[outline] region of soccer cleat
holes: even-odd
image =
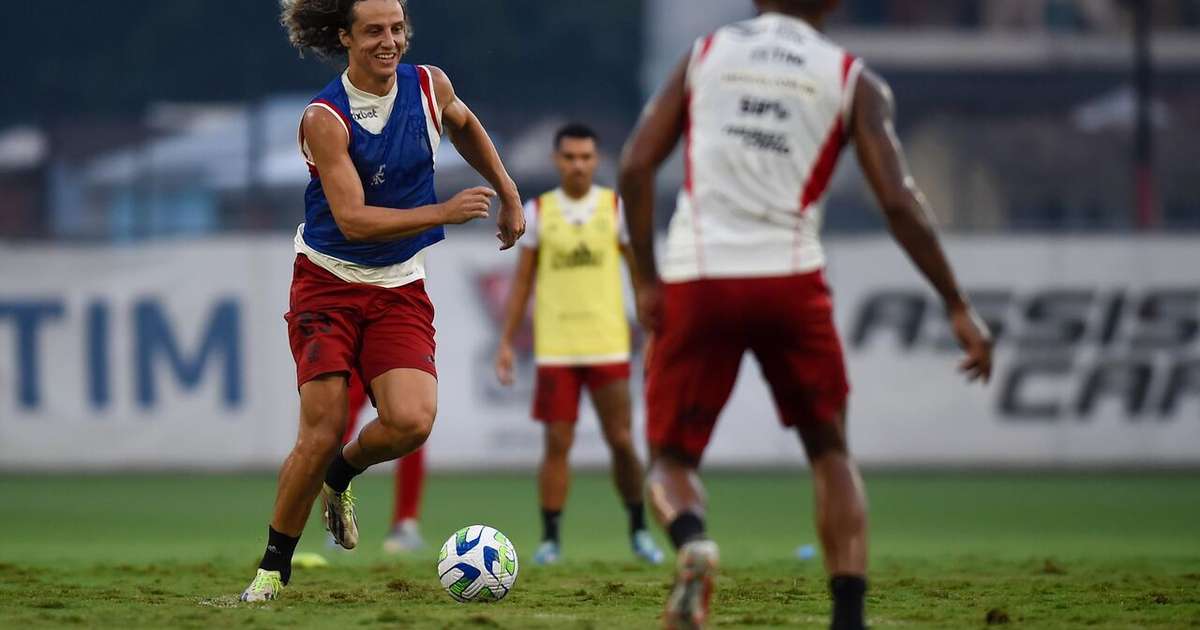
[[[657,545],[648,531],[642,529],[633,533],[631,537],[631,544],[634,555],[638,558],[652,565],[658,565],[662,563],[664,559],[664,553]]]
[[[714,580],[719,560],[719,551],[716,543],[710,540],[696,540],[685,545],[679,550],[675,583],[667,599],[664,617],[664,627],[670,630],[701,630],[704,626],[708,616]]]
[[[332,489],[328,484],[322,486],[321,496],[324,506],[323,514],[326,528],[337,544],[346,549],[354,549],[357,545],[359,539],[355,509],[355,498],[348,486],[345,492],[339,493]]]
[[[390,554],[412,553],[424,549],[426,545],[420,534],[417,521],[410,519],[406,519],[394,527],[383,543],[383,549],[385,553]]]
[[[251,584],[244,591],[239,598],[241,602],[262,602],[275,600],[283,590],[284,586],[282,580],[281,573],[277,571],[268,571],[260,568]]]
[[[558,563],[560,559],[560,551],[558,543],[552,540],[547,540],[542,542],[535,552],[534,557],[534,563],[538,565],[549,565]]]

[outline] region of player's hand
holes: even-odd
[[[470,221],[488,217],[491,201],[496,195],[495,191],[486,187],[476,187],[460,192],[442,206],[443,215],[442,224],[453,225],[463,224]]]
[[[967,355],[958,368],[965,374],[971,382],[981,380],[985,383],[989,382],[992,370],[993,341],[987,326],[968,304],[950,309],[950,321],[955,337]]]
[[[503,201],[497,221],[498,229],[496,236],[501,242],[501,251],[512,248],[525,232],[526,226],[523,208],[518,197],[514,197],[515,201],[507,199]]]
[[[496,375],[500,383],[505,386],[511,386],[515,382],[514,369],[515,356],[511,344],[503,340],[500,344],[496,355],[494,367]]]
[[[639,322],[648,335],[659,331],[661,324],[662,298],[661,293],[661,285],[657,282],[643,284],[636,292],[637,309]]]

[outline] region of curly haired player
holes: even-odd
[[[409,44],[411,24],[404,0],[285,0],[281,17],[293,45],[347,66],[304,110],[298,142],[312,174],[305,198],[305,220],[295,236],[296,257],[287,322],[292,351],[296,362],[301,408],[298,439],[281,472],[267,544],[257,575],[241,596],[243,601],[274,600],[290,579],[290,562],[313,502],[321,496],[327,528],[341,546],[354,549],[359,537],[350,480],[370,466],[404,457],[422,446],[434,423],[437,401],[433,307],[424,289],[424,250],[444,238],[443,226],[487,218],[492,198],[499,197],[498,236],[503,250],[514,246],[525,230],[520,196],[482,124],[456,94],[447,74],[434,67],[400,64]],[[434,190],[434,159],[443,133],[493,188],[472,188],[439,203]],[[378,418],[364,427],[357,438],[342,447],[341,439],[347,423],[347,382],[352,371],[360,375],[378,411]]]

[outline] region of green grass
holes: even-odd
[[[363,548],[351,554],[328,554],[332,568],[297,572],[283,599],[270,605],[239,605],[235,596],[251,577],[262,547],[275,484],[271,476],[0,476],[0,627],[167,627],[640,628],[655,627],[670,572],[633,563],[625,543],[623,513],[604,475],[578,475],[563,523],[566,564],[550,569],[527,562],[540,534],[532,476],[433,476],[426,492],[424,532],[435,546],[462,525],[483,521],[509,534],[524,562],[513,595],[497,605],[456,605],[440,590],[434,566],[436,548],[409,560],[389,559],[378,552],[390,507],[388,477],[368,477],[355,484],[362,505]],[[1200,628],[1200,474],[1063,475],[904,474],[878,473],[867,476],[872,512],[872,588],[867,605],[877,628],[984,628],[988,615],[1015,628]],[[814,541],[807,476],[792,473],[708,474],[712,506],[710,529],[722,546],[723,570],[719,582],[712,628],[825,627],[828,606],[820,563],[793,560],[795,545]],[[300,550],[324,552],[323,533],[314,520]]]

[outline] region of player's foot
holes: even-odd
[[[655,542],[650,534],[647,530],[642,529],[637,531],[632,534],[631,539],[632,550],[636,557],[650,564],[657,565],[662,564],[665,555]]]
[[[337,544],[346,549],[354,549],[357,545],[359,539],[355,509],[355,498],[348,486],[345,492],[339,493],[326,484],[322,486],[321,496],[324,507],[324,519],[326,528]]]
[[[558,563],[560,559],[560,552],[558,542],[551,540],[547,540],[542,542],[535,552],[534,557],[534,563],[538,565],[549,565]]]
[[[670,630],[697,630],[702,629],[708,616],[714,580],[719,560],[719,551],[716,543],[710,540],[698,540],[686,544],[679,550],[675,583],[668,597],[664,617],[664,627]]]
[[[275,600],[284,588],[280,571],[268,571],[260,568],[251,584],[244,591],[239,598],[243,602],[261,602]]]
[[[412,553],[424,549],[426,545],[419,531],[417,520],[407,519],[396,525],[383,543],[383,550],[388,554]]]

